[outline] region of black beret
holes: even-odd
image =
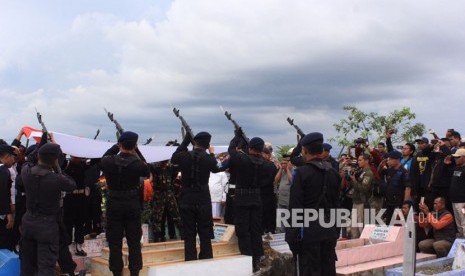
[[[207,132],[203,131],[198,133],[192,138],[195,140],[205,140],[210,141],[211,139],[211,135]]]
[[[318,132],[313,132],[304,136],[301,141],[301,145],[303,146],[314,143],[323,143],[323,134],[322,134]]]
[[[324,150],[329,151],[333,148],[332,147],[331,145],[327,143],[323,143],[323,146]]]
[[[262,151],[264,147],[264,140],[258,137],[255,137],[251,139],[249,143],[249,147],[252,148]]]
[[[394,150],[392,151],[390,151],[387,155],[388,158],[397,159],[401,159],[402,157],[402,156],[401,152]]]
[[[51,155],[57,157],[62,153],[60,146],[57,144],[49,143],[47,143],[40,147],[38,151],[39,155]]]
[[[8,153],[12,155],[16,156],[15,149],[11,146],[7,144],[1,144],[0,147],[0,153]]]
[[[424,143],[428,144],[429,142],[428,138],[424,137],[422,137],[417,139],[416,138],[415,142],[420,143]]]
[[[119,144],[120,143],[128,141],[137,142],[138,138],[138,134],[130,131],[126,131],[122,133],[118,140]]]

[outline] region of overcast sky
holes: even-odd
[[[278,145],[295,143],[295,131],[285,120],[284,114],[289,114],[305,132],[321,131],[327,139],[336,135],[333,125],[345,115],[342,110],[343,105],[354,105],[363,110],[385,114],[408,105],[417,115],[417,121],[435,129],[442,136],[449,127],[464,132],[463,115],[465,76],[465,1],[387,1],[239,0],[155,0],[108,1],[90,0],[71,1],[53,0],[2,1],[0,12],[0,107],[3,124],[0,130],[0,137],[10,142],[23,125],[39,127],[35,114],[36,106],[50,130],[85,137],[93,137],[100,127],[100,140],[115,139],[115,127],[107,118],[103,108],[110,110],[125,129],[138,132],[142,141],[154,135],[154,144],[160,145],[171,139],[180,139],[180,123],[171,110],[171,106],[177,107],[196,133],[205,129],[213,134],[213,144],[227,144],[233,134],[232,124],[226,120],[219,107],[223,106],[243,128],[249,137],[259,136]]]

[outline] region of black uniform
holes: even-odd
[[[382,190],[385,196],[386,219],[386,223],[389,224],[396,208],[401,208],[404,201],[405,188],[411,187],[408,171],[404,168],[401,165],[398,169],[390,168],[385,169],[380,172],[380,176],[382,180],[380,184]]]
[[[116,154],[119,150],[116,145],[109,149],[101,161],[102,171],[105,176],[108,187],[108,194],[106,210],[107,225],[106,228],[106,237],[109,244],[110,253],[109,260],[109,267],[114,275],[121,275],[123,269],[122,248],[122,240],[124,235],[126,235],[129,251],[129,270],[136,275],[142,268],[142,259],[140,239],[142,235],[141,224],[142,194],[140,182],[140,177],[149,177],[149,172],[148,167],[137,156],[126,153],[122,153]]]
[[[214,156],[207,154],[204,148],[199,148],[195,147],[192,151],[187,151],[187,147],[190,141],[190,136],[186,136],[182,143],[172,155],[171,162],[178,165],[182,175],[182,187],[179,202],[180,213],[183,226],[183,233],[185,253],[185,261],[197,260],[196,239],[197,232],[200,240],[200,250],[198,258],[203,259],[213,258],[211,241],[214,237],[213,232],[213,225],[211,200],[208,183],[210,172],[219,172],[220,170],[217,166],[217,162]],[[201,134],[200,132],[196,137]]]
[[[7,215],[11,214],[11,187],[12,183],[10,173],[7,167],[3,165],[0,165],[0,226],[0,248],[5,249],[13,250],[14,245],[12,241],[12,234],[13,234],[11,229],[6,229],[7,222]]]
[[[270,232],[274,234],[276,229],[276,218],[277,200],[274,187],[274,179],[278,171],[274,163],[270,161],[264,160],[263,168],[265,172],[263,178],[260,179],[261,185],[260,189],[261,191],[262,208],[263,212],[262,231],[266,233]]]
[[[91,167],[82,161],[76,162],[70,161],[64,171],[76,181],[76,189],[65,196],[63,204],[63,212],[64,210],[63,218],[69,238],[73,237],[73,227],[74,229],[74,242],[78,244],[84,244],[84,224],[87,219],[88,211],[88,198],[86,194],[85,175],[86,171]],[[73,242],[72,238],[69,243]]]
[[[260,188],[262,185],[262,180],[267,178],[267,172],[264,168],[265,161],[260,154],[256,155],[250,155],[236,149],[237,145],[241,142],[241,134],[236,132],[236,136],[231,141],[228,150],[230,157],[230,168],[237,172],[236,181],[236,187],[234,200],[235,212],[234,220],[236,234],[238,238],[239,247],[241,254],[248,255],[253,257],[253,266],[254,270],[258,269],[258,263],[260,256],[264,255],[262,241],[262,203],[260,193]],[[261,144],[264,141],[259,138],[251,138],[249,146],[253,146],[254,140],[259,140]],[[262,149],[264,144],[260,145]]]
[[[325,217],[325,221],[328,222],[329,210],[337,207],[339,195],[339,188],[341,181],[339,174],[332,168],[331,164],[320,159],[315,159],[294,170],[293,182],[290,191],[290,202],[289,206],[290,210],[295,209],[309,209],[324,210]],[[318,221],[310,221],[308,227],[300,228],[288,228],[286,232],[286,239],[294,255],[294,260],[299,259],[299,265],[300,275],[336,275],[335,267],[336,255],[335,248],[338,236],[336,227],[326,228],[322,227]],[[292,222],[292,215],[289,221]]]
[[[59,218],[61,191],[71,191],[75,189],[75,183],[73,179],[65,175],[55,173],[47,166],[41,165],[37,165],[32,167],[24,166],[22,172],[22,178],[26,192],[26,206],[27,210],[22,220],[21,261],[21,275],[33,275],[38,269],[38,275],[54,275],[54,269],[58,258],[59,242]]]

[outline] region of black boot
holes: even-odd
[[[253,272],[258,272],[256,271],[260,270],[260,256],[252,256],[252,264]]]

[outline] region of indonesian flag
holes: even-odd
[[[23,132],[28,139],[33,138],[37,143],[41,143],[40,142],[42,135],[42,131],[38,129],[34,129],[34,128],[28,126],[24,126],[22,129]]]

